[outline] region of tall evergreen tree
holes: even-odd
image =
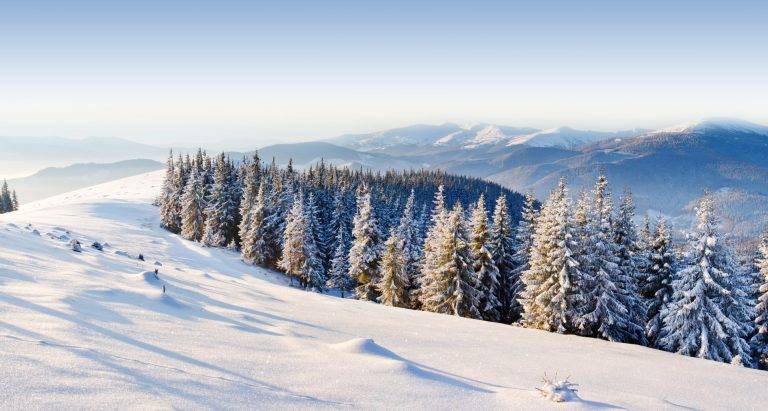
[[[751,344],[754,354],[754,358],[761,369],[768,369],[768,230],[763,237],[758,250],[758,257],[756,261],[756,266],[760,280],[758,299],[757,299],[755,323],[756,333],[751,339]]]
[[[304,255],[304,260],[302,268],[302,277],[305,287],[317,291],[322,292],[326,284],[325,269],[323,263],[323,254],[319,247],[319,228],[317,204],[313,193],[309,193],[304,210],[305,215],[304,218],[305,224],[304,237],[302,241],[302,247]]]
[[[380,295],[378,301],[385,305],[396,307],[406,308],[410,307],[409,294],[409,281],[405,273],[404,256],[398,245],[399,239],[395,230],[394,230],[385,243],[380,265],[381,277],[377,285],[378,290]]]
[[[240,202],[240,223],[238,229],[238,235],[242,243],[246,237],[251,226],[250,222],[251,214],[250,212],[256,201],[261,180],[261,163],[257,151],[254,151],[253,158],[244,165],[245,169],[243,180],[242,198]]]
[[[483,319],[497,322],[501,320],[501,304],[498,299],[499,273],[492,256],[488,250],[490,237],[488,225],[488,220],[484,195],[481,195],[471,213],[471,220],[470,249],[473,266],[476,277],[476,287],[478,291],[478,307]]]
[[[417,289],[418,285],[419,267],[422,260],[422,253],[419,226],[415,213],[415,195],[414,190],[411,190],[401,217],[397,226],[394,230],[394,234],[396,237],[396,248],[401,257],[401,262],[403,269],[403,273],[407,287],[408,300],[413,309],[416,304],[414,300],[418,297]]]
[[[464,222],[464,213],[461,205],[457,203],[453,210],[438,223],[436,247],[434,251],[436,258],[436,269],[430,281],[422,291],[423,310],[478,319],[482,316],[478,308],[479,301],[476,285],[476,278],[473,270],[468,231]]]
[[[159,200],[161,224],[163,227],[172,232],[177,233],[180,231],[180,217],[179,213],[180,207],[180,198],[176,196],[179,190],[178,184],[180,183],[179,172],[178,168],[174,161],[172,151],[167,160],[166,172]]]
[[[341,292],[341,296],[344,297],[345,293],[353,289],[355,285],[355,280],[350,276],[349,263],[348,259],[350,246],[349,234],[343,225],[339,225],[337,229],[337,236],[335,241],[336,247],[333,254],[327,282],[327,287],[337,288]]]
[[[520,300],[523,308],[522,323],[527,327],[562,333],[569,331],[569,321],[574,309],[573,302],[569,297],[574,278],[581,277],[579,263],[575,257],[578,245],[575,239],[569,211],[570,204],[564,177],[552,192],[537,218],[529,269],[522,273],[521,279],[525,286]]]
[[[537,213],[535,199],[532,192],[528,192],[525,196],[525,200],[521,219],[514,231],[514,242],[512,259],[514,262],[514,268],[511,277],[513,279],[511,290],[511,308],[508,317],[509,322],[515,322],[521,317],[522,309],[518,301],[521,297],[523,290],[524,283],[521,279],[522,273],[528,270],[533,243]],[[491,241],[491,249],[494,250],[494,244],[498,244],[498,237],[494,237],[495,239]],[[497,225],[495,222],[492,226],[492,232]],[[493,257],[495,262],[498,255]]]
[[[601,171],[593,193],[593,201],[588,229],[589,243],[584,246],[586,266],[584,270],[588,272],[583,281],[576,281],[580,294],[587,290],[583,308],[573,321],[581,334],[592,335],[612,341],[645,343],[644,314],[638,307],[637,297],[634,293],[634,278],[622,269],[622,261],[620,257],[620,248],[615,239],[615,234],[611,219],[613,210],[606,176]],[[627,251],[627,259],[632,258]]]
[[[205,222],[203,208],[204,194],[204,186],[199,172],[192,172],[187,181],[181,200],[181,234],[185,239],[193,241],[199,241],[202,237]]]
[[[642,296],[646,299],[648,308],[647,315],[646,335],[650,346],[657,346],[656,341],[663,325],[660,314],[663,308],[670,303],[673,293],[672,283],[674,276],[675,258],[672,246],[671,235],[665,219],[662,217],[658,219],[649,244],[649,259],[647,276],[640,291]]]
[[[423,290],[432,287],[431,283],[436,280],[436,274],[438,267],[438,257],[437,253],[441,234],[440,230],[443,230],[444,222],[448,215],[445,205],[444,186],[440,185],[436,191],[434,196],[432,213],[431,214],[429,227],[427,229],[423,245],[423,258],[421,266],[421,271],[417,281],[418,285],[412,292],[412,299],[418,300],[417,307],[424,306],[426,296],[423,294]]]
[[[206,221],[203,238],[203,243],[208,246],[215,246],[222,247],[230,245],[235,239],[237,228],[237,217],[238,205],[236,201],[237,194],[234,188],[233,170],[230,163],[223,153],[216,161],[213,186],[210,195],[206,212]]]
[[[267,243],[268,237],[266,230],[266,213],[265,184],[260,184],[257,191],[253,204],[248,211],[247,219],[244,215],[243,221],[247,224],[242,235],[241,252],[244,261],[260,266],[266,266],[270,256]]]
[[[376,301],[379,295],[375,285],[379,279],[379,262],[381,251],[381,241],[382,235],[375,217],[372,202],[371,194],[368,188],[363,187],[357,199],[357,211],[353,223],[353,242],[349,254],[350,276],[356,280],[357,286],[355,291],[358,298],[362,300]]]
[[[673,293],[670,303],[661,310],[663,326],[658,341],[659,347],[676,353],[724,362],[751,363],[749,346],[746,341],[746,325],[749,321],[739,290],[733,283],[738,274],[731,255],[718,230],[719,222],[711,199],[707,195],[699,203],[696,226],[688,241],[685,260],[672,283]]]
[[[283,246],[282,255],[278,263],[278,267],[284,271],[293,281],[294,278],[302,282],[304,270],[305,257],[304,248],[304,241],[306,237],[306,214],[304,210],[304,204],[301,193],[295,199],[286,220],[286,224],[283,233],[284,238],[282,242]]]
[[[18,211],[19,207],[19,203],[17,195],[15,190],[13,190],[11,195],[12,199],[12,211]]]
[[[493,261],[498,273],[497,299],[499,303],[500,320],[505,323],[511,323],[518,320],[523,312],[519,300],[524,285],[519,276],[515,259],[515,240],[506,197],[502,195],[497,198],[493,213],[493,218],[488,242]]]

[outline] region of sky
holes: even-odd
[[[736,117],[768,124],[768,2],[748,1],[397,1],[140,1],[24,1],[0,1],[0,136],[124,137],[144,142],[167,143],[231,140],[262,142],[305,140],[419,123],[484,122],[544,128],[565,125],[591,129],[656,128],[706,117]]]

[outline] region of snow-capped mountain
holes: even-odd
[[[553,129],[545,130],[525,135],[518,136],[510,139],[507,144],[508,146],[524,144],[539,147],[557,147],[569,149],[575,149],[587,144],[609,139],[633,137],[648,131],[639,129],[610,132],[583,130],[579,130],[568,127],[560,127]]]
[[[387,130],[369,134],[347,135],[328,140],[329,142],[358,150],[384,152],[392,154],[414,154],[414,149],[419,153],[438,147],[443,149],[460,148],[469,150],[508,145],[509,146],[524,144],[539,147],[557,147],[570,149],[611,138],[625,138],[635,136],[648,131],[643,129],[616,131],[603,131],[581,130],[565,127],[543,130],[527,127],[513,127],[490,124],[480,124],[464,127],[450,123],[436,126],[422,125]]]
[[[386,409],[586,409],[595,408],[638,409],[760,409],[768,400],[765,372],[624,344],[552,333],[335,297],[292,288],[281,274],[244,264],[237,253],[191,243],[160,228],[157,208],[151,204],[161,190],[162,170],[87,188],[21,206],[21,211],[0,215],[0,403],[3,409],[84,409],[126,408],[145,409],[316,409],[321,408]],[[552,404],[536,391],[544,375],[567,377],[578,385],[578,395],[566,403]],[[82,243],[81,252],[72,251],[72,239]],[[91,247],[97,241],[103,249]]]

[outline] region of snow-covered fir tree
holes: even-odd
[[[513,279],[511,289],[511,307],[508,322],[514,322],[519,320],[522,310],[518,301],[521,297],[524,285],[521,279],[522,273],[528,270],[531,252],[534,236],[537,213],[536,206],[536,201],[532,192],[527,192],[525,198],[521,219],[514,231],[514,252],[512,256],[514,263],[514,267],[511,277]],[[494,249],[494,244],[497,244],[499,237],[495,236],[490,248]],[[498,224],[494,223],[492,226],[492,232]],[[498,256],[497,254],[494,259],[494,263]]]
[[[517,321],[523,312],[519,301],[524,284],[521,280],[515,259],[515,234],[511,220],[506,196],[499,196],[494,207],[493,216],[488,243],[488,247],[498,272],[497,298],[499,302],[500,320],[505,323],[511,323]]]
[[[641,296],[647,301],[647,315],[646,334],[650,346],[656,346],[656,341],[663,325],[660,317],[661,311],[671,300],[673,292],[672,283],[674,277],[675,255],[673,250],[670,230],[667,226],[666,219],[661,217],[657,220],[655,229],[650,237],[648,258],[649,258],[647,273],[640,290]]]
[[[501,305],[497,297],[499,284],[498,279],[499,273],[492,256],[488,249],[490,236],[484,195],[481,195],[471,212],[470,231],[470,248],[473,267],[476,277],[476,286],[478,293],[478,307],[484,320],[497,322],[501,320],[501,315],[500,311]]]
[[[255,203],[261,181],[261,163],[257,151],[255,151],[251,160],[244,164],[245,169],[243,179],[242,198],[240,202],[240,215],[241,217],[238,229],[238,236],[243,242],[250,228],[251,209]]]
[[[205,221],[203,206],[205,192],[201,175],[196,171],[190,173],[181,200],[181,234],[185,239],[193,241],[198,241],[202,238]]]
[[[17,211],[19,207],[18,199],[15,190],[10,190],[8,183],[4,180],[2,185],[0,187],[0,214],[15,211]]]
[[[456,204],[452,211],[439,222],[439,226],[435,231],[437,235],[433,252],[436,258],[436,268],[429,281],[423,286],[421,298],[424,311],[429,311],[471,318],[481,318],[475,273],[473,269],[468,230],[464,221],[464,211],[460,204]]]
[[[215,165],[214,181],[208,201],[208,207],[206,211],[206,223],[202,240],[205,245],[221,247],[227,246],[235,240],[237,229],[238,211],[237,194],[234,182],[232,164],[222,153],[218,158]]]
[[[337,227],[337,236],[335,241],[336,247],[332,256],[330,269],[328,274],[327,287],[335,288],[340,291],[342,298],[348,292],[354,288],[356,281],[350,276],[349,263],[349,254],[350,244],[349,235],[343,226]]]
[[[319,232],[320,228],[318,217],[318,211],[316,201],[313,193],[309,193],[304,209],[305,215],[305,226],[303,243],[302,244],[304,252],[304,263],[302,269],[302,276],[303,284],[308,288],[317,291],[322,292],[326,284],[325,269],[323,263],[324,255],[319,246],[320,238]]]
[[[579,245],[575,241],[569,213],[570,205],[564,177],[551,193],[541,210],[537,218],[529,269],[523,272],[521,277],[524,287],[520,300],[523,309],[522,324],[527,327],[562,333],[569,331],[569,319],[574,308],[568,295],[573,284],[573,279],[581,276],[580,267],[575,255]]]
[[[444,222],[448,215],[445,205],[444,185],[440,185],[437,189],[434,195],[432,212],[429,225],[425,234],[422,251],[423,258],[420,267],[420,273],[416,281],[417,285],[411,294],[412,299],[417,308],[424,307],[424,295],[423,290],[430,287],[430,284],[435,280],[438,267],[438,242],[440,241],[441,231],[444,226]]]
[[[249,209],[247,219],[244,215],[242,222],[246,224],[241,243],[241,252],[244,261],[260,266],[266,266],[270,256],[267,244],[268,234],[266,231],[266,209],[265,188],[266,184],[260,184],[257,191],[253,204]]]
[[[744,364],[751,364],[750,348],[745,338],[748,332],[749,314],[737,283],[738,271],[730,252],[719,231],[719,220],[715,213],[713,201],[706,195],[700,202],[697,211],[697,224],[689,238],[685,258],[672,283],[673,293],[671,300],[661,311],[663,325],[657,343],[661,348],[675,353],[723,362],[740,362]]]
[[[278,267],[286,273],[292,280],[296,279],[301,282],[303,275],[305,254],[303,244],[306,237],[306,214],[304,208],[304,202],[300,193],[294,201],[292,206],[286,219],[285,229],[283,231],[284,238],[282,242],[283,246],[282,255],[278,263]]]
[[[385,305],[396,307],[406,308],[410,307],[409,294],[409,281],[405,273],[404,256],[398,245],[399,239],[394,229],[385,243],[380,264],[380,279],[376,286],[377,286],[379,293],[378,301]]]
[[[625,271],[622,265],[620,246],[615,240],[615,234],[611,219],[613,211],[612,202],[605,175],[601,171],[593,193],[593,202],[591,208],[590,220],[587,226],[587,244],[582,244],[582,272],[582,276],[575,283],[579,298],[577,314],[573,316],[573,324],[581,334],[590,335],[613,341],[645,344],[645,322],[644,313],[640,306],[634,285],[635,278]],[[632,258],[627,251],[627,259]]]
[[[167,161],[166,173],[160,195],[159,200],[161,225],[166,229],[177,234],[180,230],[180,205],[181,199],[176,196],[179,190],[178,184],[180,183],[179,172],[180,165],[175,164],[172,151]]]
[[[404,276],[406,280],[408,299],[413,307],[414,301],[418,296],[417,290],[418,286],[419,269],[422,258],[421,234],[419,230],[420,226],[417,220],[415,212],[415,195],[414,190],[411,190],[401,217],[397,226],[393,232],[396,238],[396,246],[398,251],[401,256]]]
[[[374,214],[370,190],[363,186],[357,198],[357,212],[354,218],[352,235],[353,239],[349,254],[350,276],[356,280],[357,285],[355,291],[358,298],[362,300],[376,301],[379,295],[376,285],[379,279],[379,267],[381,251],[382,235]]]
[[[753,350],[755,360],[761,369],[768,369],[768,230],[764,235],[758,249],[758,257],[756,260],[756,266],[760,281],[758,292],[757,304],[755,308],[755,333],[750,342]]]

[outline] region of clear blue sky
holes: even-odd
[[[542,127],[565,125],[600,129],[663,126],[710,116],[730,116],[768,123],[768,1],[532,1],[528,2],[498,1],[274,1],[20,1],[0,1],[0,135],[119,136],[147,141],[277,137],[288,140],[370,130],[418,122],[485,121]]]

